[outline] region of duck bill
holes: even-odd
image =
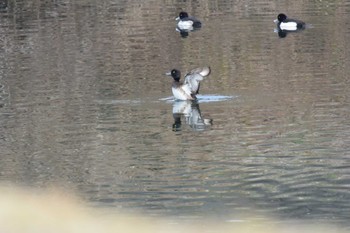
[[[171,76],[171,71],[167,72],[166,71],[165,75],[170,76]]]
[[[176,17],[175,20],[180,20],[180,17]]]
[[[274,23],[278,23],[278,20],[276,19],[273,20]]]

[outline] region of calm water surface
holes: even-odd
[[[251,212],[261,216],[272,215],[284,220],[306,219],[341,224],[349,227],[350,207],[350,97],[349,91],[350,57],[350,5],[348,1],[335,1],[331,3],[322,1],[180,1],[152,2],[100,0],[80,1],[60,0],[56,1],[8,0],[8,6],[0,12],[0,181],[32,187],[45,187],[53,185],[73,190],[94,206],[107,206],[128,211],[140,211],[157,216],[167,215],[193,219],[209,216],[230,221]],[[202,100],[197,104],[171,102],[171,79],[163,74],[174,67],[185,72],[203,65],[211,65],[212,73],[201,85]],[[275,33],[273,20],[280,11],[310,23],[311,27],[299,33],[291,33],[282,39]],[[175,18],[180,10],[185,10],[201,19],[204,27],[183,38],[176,30]]]

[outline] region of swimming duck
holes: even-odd
[[[185,81],[182,83],[180,80],[181,76],[181,72],[179,70],[175,69],[171,70],[171,71],[166,73],[166,75],[171,76],[174,80],[172,86],[172,92],[175,98],[175,99],[182,100],[195,100],[196,98],[196,94],[198,94],[199,93],[200,83],[203,79],[209,75],[211,71],[210,67],[200,67],[202,68],[198,68],[194,69],[185,75]]]
[[[178,21],[177,26],[178,29],[182,31],[184,30],[187,31],[192,31],[192,30],[201,28],[201,23],[199,20],[192,16],[189,16],[187,12],[181,11],[183,12],[180,12],[178,17],[175,19]]]
[[[282,13],[277,16],[277,19],[274,20],[275,24],[276,23],[279,30],[290,32],[305,29],[305,25],[306,25],[303,21],[287,18],[288,17],[284,14]]]

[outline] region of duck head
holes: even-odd
[[[186,18],[188,18],[189,17],[187,12],[182,11],[181,13],[180,11],[178,18],[177,16],[176,20],[180,20]]]
[[[172,69],[171,71],[166,73],[166,75],[171,76],[175,81],[179,82],[181,77],[181,73],[180,71],[176,69]]]
[[[287,16],[284,14],[282,13],[277,16],[277,20],[280,22],[282,22],[287,19]]]

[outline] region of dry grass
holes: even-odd
[[[26,190],[14,188],[0,188],[0,233],[20,233],[25,232],[46,233],[65,232],[63,233],[78,232],[102,232],[107,233],[111,232],[136,233],[136,232],[151,233],[171,233],[175,232],[188,233],[219,232],[252,233],[256,232],[263,233],[290,233],[295,232],[299,233],[308,232],[326,233],[335,232],[346,232],[332,226],[315,226],[300,224],[291,226],[290,224],[277,224],[273,225],[262,222],[250,221],[239,223],[215,223],[215,221],[207,221],[202,223],[186,224],[174,224],[168,219],[157,219],[138,216],[132,216],[114,213],[110,210],[98,210],[86,207],[82,202],[64,192],[51,191],[41,192],[37,190]]]

